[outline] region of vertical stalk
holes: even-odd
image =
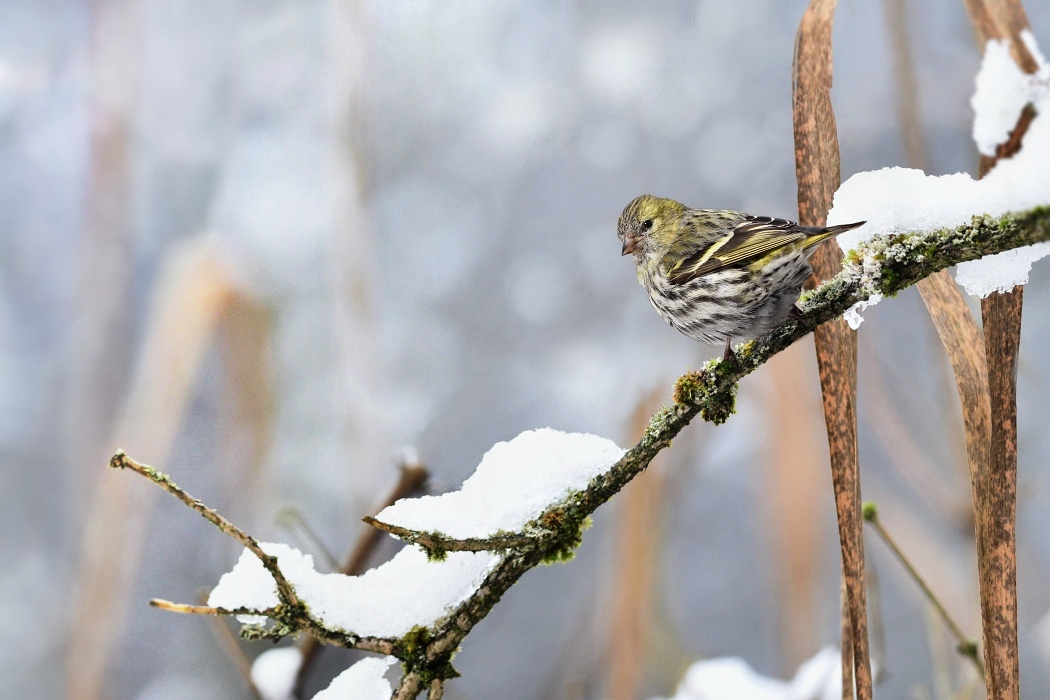
[[[986,663],[990,698],[1020,698],[1017,617],[1016,544],[1017,432],[1016,421],[1016,375],[1021,325],[1022,287],[1017,287],[1010,293],[992,295],[982,301],[988,369],[988,382],[991,407],[991,436],[990,467],[982,484],[982,506],[979,512],[979,531],[983,533],[983,546],[979,548]]]
[[[841,318],[818,327],[815,338],[828,437],[842,560],[851,631],[853,667],[858,700],[871,700],[872,690],[867,623],[856,412],[856,335]],[[833,196],[840,182],[840,164],[837,132],[830,94],[832,79],[832,32],[836,0],[811,0],[800,24],[796,39],[793,73],[793,107],[799,211],[799,221],[805,225],[824,225]],[[820,281],[834,275],[841,265],[842,253],[835,241],[826,241],[812,257],[815,281]],[[843,648],[844,657],[850,650]]]
[[[1011,292],[993,294],[981,301],[988,375],[989,408],[991,417],[989,459],[983,472],[972,476],[975,486],[975,514],[987,689],[988,697],[994,700],[1019,700],[1019,655],[1017,632],[1016,547],[1016,489],[1017,467],[1016,424],[1016,377],[1023,299],[1021,286]],[[1009,40],[1012,56],[1019,67],[1027,73],[1034,73],[1039,67],[1019,35],[1030,26],[1021,0],[965,0],[981,52],[990,39]],[[1022,148],[1022,140],[1035,114],[1030,105],[1023,110],[1007,142],[1000,145],[994,156],[982,155],[979,165],[979,177],[986,175],[1000,159],[1011,157]]]

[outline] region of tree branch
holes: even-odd
[[[565,558],[577,546],[586,518],[646,468],[652,460],[696,415],[720,425],[734,412],[736,384],[772,357],[823,323],[840,316],[853,305],[876,294],[891,296],[932,274],[958,263],[1050,239],[1050,207],[1039,207],[1030,211],[996,218],[985,216],[974,217],[971,223],[954,229],[878,237],[846,256],[842,271],[801,300],[803,314],[759,339],[737,346],[734,359],[708,362],[703,369],[680,376],[674,387],[674,404],[654,414],[641,440],[605,473],[593,479],[586,489],[573,494],[529,524],[517,547],[508,550],[504,534],[484,541],[505,554],[474,594],[430,628],[417,628],[401,639],[361,638],[327,628],[299,607],[291,613],[276,610],[275,620],[308,632],[325,643],[393,655],[403,660],[407,671],[393,697],[410,699],[437,680],[456,676],[450,660],[464,638],[526,572],[540,564]],[[119,453],[113,457],[113,466],[133,469],[146,476],[246,545],[259,549],[256,541],[181,490],[166,476]],[[442,551],[459,541],[449,538],[439,542]],[[420,536],[433,534],[410,531],[421,545]]]

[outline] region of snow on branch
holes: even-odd
[[[521,576],[542,563],[568,559],[579,542],[588,517],[646,467],[696,415],[720,425],[734,412],[736,383],[803,336],[872,297],[890,297],[927,276],[961,262],[1050,240],[1050,207],[1041,206],[1016,214],[977,217],[954,228],[875,237],[859,244],[846,256],[841,273],[805,296],[800,303],[803,313],[765,336],[737,347],[735,359],[708,362],[701,370],[687,373],[676,381],[672,405],[654,414],[642,440],[625,452],[604,438],[545,430],[527,432],[492,449],[460,492],[398,503],[379,514],[388,521],[374,523],[429,551],[408,547],[385,564],[360,576],[317,573],[310,557],[282,544],[260,543],[176,486],[169,477],[118,452],[111,464],[146,476],[244,545],[247,551],[213,591],[207,608],[181,611],[247,615],[246,637],[273,639],[304,632],[324,643],[373,651],[400,659],[406,671],[392,698],[413,698],[425,688],[440,697],[443,681],[457,675],[450,661],[464,638]],[[386,688],[375,671],[385,662],[375,661],[347,677],[368,677],[374,688]],[[265,628],[253,613],[263,613],[271,622]]]
[[[1050,203],[1050,69],[1029,31],[1022,36],[1039,67],[1035,74],[1025,74],[1012,60],[1008,41],[988,41],[972,102],[975,113],[973,136],[981,153],[994,156],[1011,138],[1025,109],[1034,113],[1019,151],[998,161],[996,167],[983,178],[975,181],[967,172],[934,177],[919,170],[896,167],[854,174],[837,190],[828,219],[829,226],[865,219],[865,225],[838,237],[839,244],[846,253],[875,236],[915,231],[927,231],[962,226],[976,214],[999,216]],[[955,279],[968,293],[984,298],[994,292],[1004,292],[1027,282],[1032,263],[1050,254],[1050,244],[1043,243],[960,264]],[[859,307],[845,317],[854,329],[860,324]]]

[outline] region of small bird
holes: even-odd
[[[691,209],[671,199],[642,194],[627,205],[618,221],[618,235],[622,243],[622,255],[633,254],[639,283],[644,287],[655,310],[672,326],[689,337],[711,344],[725,343],[724,359],[732,358],[731,340],[752,340],[778,326],[797,310],[795,304],[812,269],[807,259],[820,243],[829,237],[862,226],[861,222],[823,228],[802,226],[784,219],[750,215],[732,210]]]

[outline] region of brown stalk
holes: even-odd
[[[815,338],[827,429],[844,575],[851,628],[853,665],[858,700],[871,700],[872,690],[867,625],[856,412],[856,336],[843,320],[839,319],[815,329]],[[830,97],[832,81],[832,33],[836,0],[811,0],[797,30],[793,70],[793,107],[799,211],[800,222],[806,225],[825,225],[834,194],[840,183],[840,162],[836,124]],[[828,240],[812,256],[815,281],[822,281],[835,275],[841,265],[842,253],[836,242]]]
[[[1021,327],[1022,287],[1017,287],[1012,293],[994,294],[982,301],[988,369],[988,383],[992,414],[990,464],[981,486],[983,502],[978,515],[983,536],[979,554],[987,676],[990,698],[1019,698],[1019,668],[1017,626],[1016,528],[1017,459],[1016,394],[1017,364]]]
[[[982,473],[974,475],[976,526],[986,673],[985,677],[988,696],[996,700],[1015,700],[1019,698],[1019,655],[1017,631],[1016,546],[1016,482],[1017,478],[1016,419],[1016,377],[1023,302],[1022,288],[1018,285],[1012,292],[991,294],[981,302],[984,333],[990,415],[989,454]],[[1036,73],[1038,65],[1019,35],[1030,26],[1021,0],[965,0],[982,53],[988,41],[1008,39],[1015,62],[1026,73]],[[1028,104],[1020,116],[1006,143],[999,145],[995,156],[982,155],[979,165],[979,177],[985,176],[1000,159],[1012,157],[1022,148],[1022,140],[1035,115],[1034,109]]]
[[[612,700],[631,700],[635,697],[645,669],[647,647],[651,639],[652,601],[657,551],[661,540],[660,511],[665,487],[664,458],[661,454],[655,458],[648,469],[625,488],[617,516],[617,551],[609,616],[609,654],[606,692]],[[639,402],[631,418],[629,442],[636,442],[644,435],[650,415],[661,408],[664,391],[658,388]]]
[[[987,463],[987,456],[990,421],[983,336],[962,293],[947,271],[941,271],[919,282],[917,286],[948,356],[954,373],[962,407],[967,454],[971,474],[979,473]],[[898,96],[898,113],[909,166],[925,170],[925,152],[918,109],[918,94],[914,63],[908,38],[904,0],[884,0],[893,48]],[[977,11],[988,14],[981,3]],[[985,18],[981,23],[991,25],[991,18]]]
[[[382,503],[374,512],[377,513],[401,499],[414,496],[425,490],[429,475],[428,471],[421,463],[405,461],[401,464],[399,480]],[[380,543],[384,532],[374,527],[366,527],[362,531],[345,563],[340,567],[339,572],[345,575],[356,576],[365,573],[368,561]],[[306,638],[300,645],[302,661],[296,678],[295,695],[301,698],[305,681],[323,645],[313,636]]]
[[[989,429],[986,372],[981,330],[977,325],[962,293],[946,271],[941,271],[919,282],[917,286],[952,365],[963,410],[965,439],[971,474],[986,464]],[[898,96],[898,113],[908,166],[926,170],[926,160],[918,106],[917,79],[907,31],[905,0],[885,0],[887,22],[892,43]]]
[[[976,475],[983,473],[987,468],[990,448],[991,412],[987,388],[987,368],[983,335],[958,286],[945,270],[924,279],[917,285],[952,366],[962,410],[967,455],[975,505],[978,496]]]
[[[92,13],[89,156],[82,242],[77,254],[77,284],[67,346],[73,350],[68,358],[68,382],[63,402],[63,426],[67,461],[75,494],[91,493],[98,482],[96,466],[109,455],[104,439],[111,434],[128,384],[129,366],[132,361],[132,280],[135,252],[132,208],[134,121],[140,84],[141,22],[138,0],[97,0],[90,4]],[[70,668],[69,695],[88,698],[99,693],[87,676],[95,673],[76,662]],[[88,503],[81,500],[75,502],[77,527]]]
[[[840,586],[840,595],[841,601],[840,624],[841,671],[842,681],[841,696],[843,700],[853,700],[855,683],[854,678],[852,628],[852,624],[847,594],[845,578],[842,578]]]

